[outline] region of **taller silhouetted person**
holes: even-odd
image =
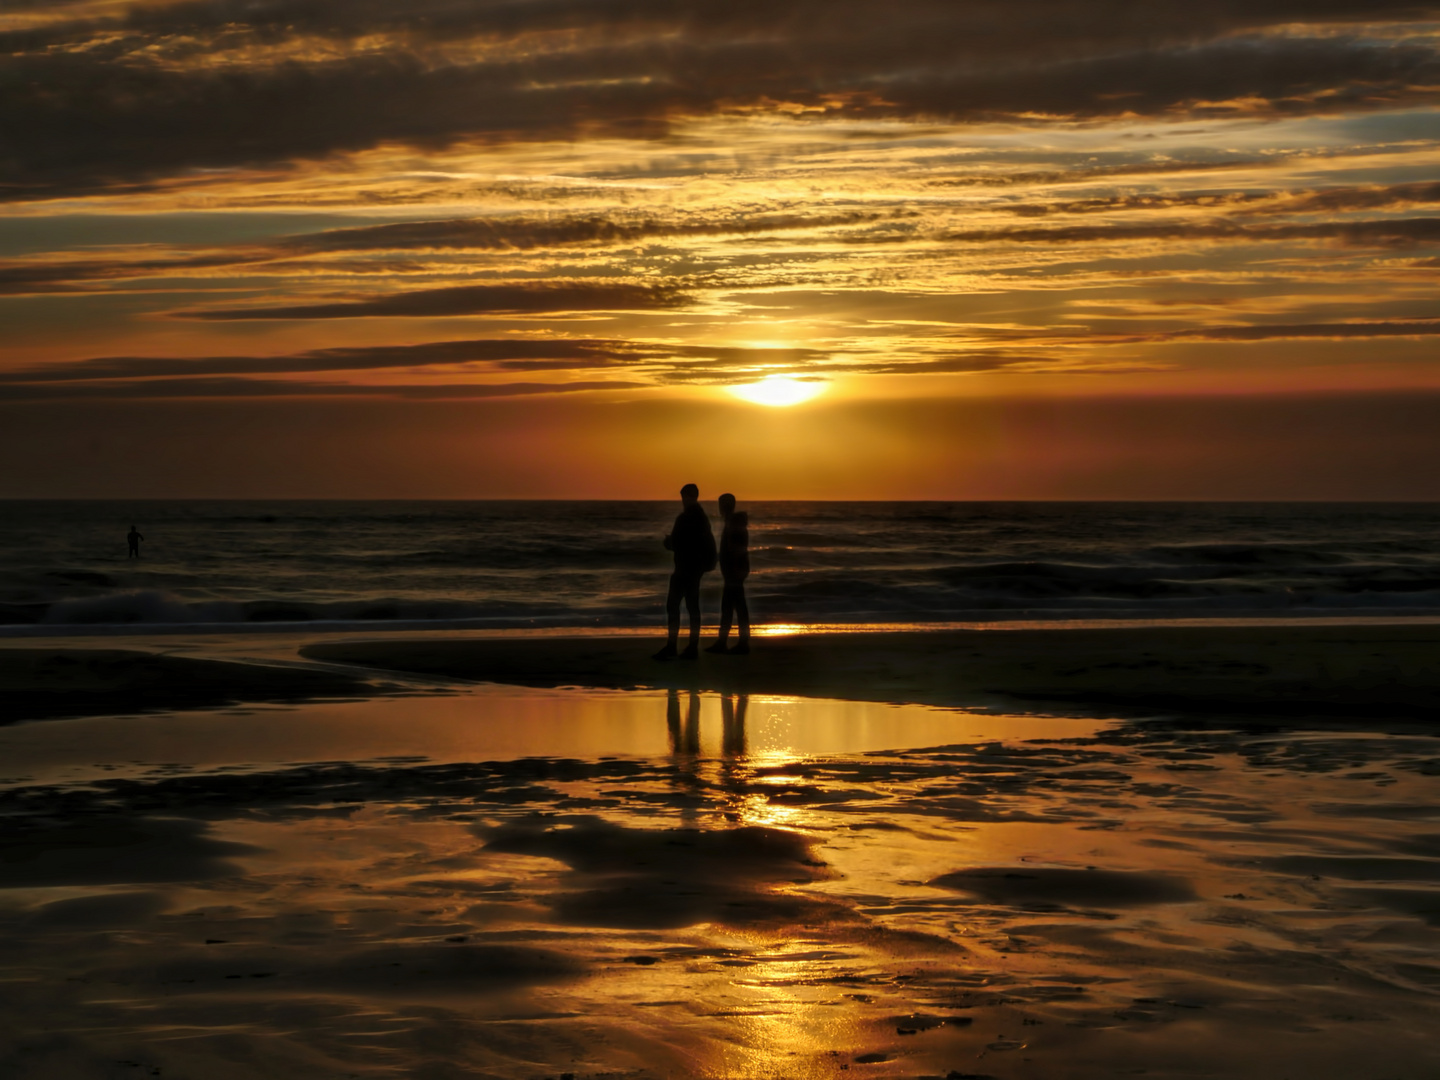
[[[701,623],[699,591],[702,574],[714,569],[717,557],[715,541],[708,517],[699,503],[699,490],[695,484],[686,484],[680,491],[683,509],[677,517],[672,532],[663,539],[663,546],[674,553],[674,570],[670,578],[666,604],[668,627],[668,642],[654,657],[660,660],[675,658],[692,659],[697,657]],[[677,654],[681,598],[688,609],[690,635],[687,649]]]
[[[138,532],[136,526],[132,524],[131,529],[127,535],[128,547],[128,553],[127,558],[140,558],[140,543],[144,538],[142,534]]]
[[[721,605],[721,616],[718,641],[706,651],[717,653],[749,654],[750,622],[744,584],[750,570],[748,547],[748,513],[735,510],[736,500],[733,494],[721,494],[717,502],[724,521],[719,548],[718,560],[724,583]],[[733,619],[738,632],[738,643],[732,649],[726,645]]]

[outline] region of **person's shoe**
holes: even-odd
[[[727,651],[732,655],[747,655],[751,652],[748,641],[741,641]]]
[[[719,654],[727,654],[730,650],[725,641],[720,640],[705,649],[706,653]]]
[[[679,653],[679,659],[686,660],[693,660],[698,659],[698,645],[692,641],[684,650]]]
[[[661,661],[675,659],[677,655],[676,649],[674,645],[668,643],[652,656],[654,660]]]

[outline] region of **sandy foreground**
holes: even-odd
[[[140,642],[119,650],[66,646],[0,650],[0,887],[0,1075],[9,1078],[591,1077],[1306,1078],[1420,1080],[1440,1075],[1440,733],[1435,726],[1438,628],[1410,625],[852,634],[758,640],[752,656],[657,664],[640,638],[305,641],[281,658]]]

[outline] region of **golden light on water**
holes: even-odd
[[[790,407],[812,399],[824,392],[829,384],[817,381],[803,381],[788,376],[770,375],[756,382],[726,387],[728,392],[745,401],[770,407]]]

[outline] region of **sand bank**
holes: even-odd
[[[306,658],[397,671],[540,687],[575,686],[627,689],[650,687],[962,706],[1038,703],[1155,711],[1175,709],[1275,716],[1433,716],[1440,711],[1440,625],[1397,624],[1344,626],[1172,626],[828,633],[759,639],[750,656],[703,655],[696,661],[656,662],[649,656],[659,642],[632,637],[440,639],[324,642],[300,649]]]
[[[172,709],[207,708],[242,702],[286,702],[375,693],[377,689],[364,680],[341,673],[157,654],[138,650],[30,648],[0,650],[0,724],[26,720]]]

